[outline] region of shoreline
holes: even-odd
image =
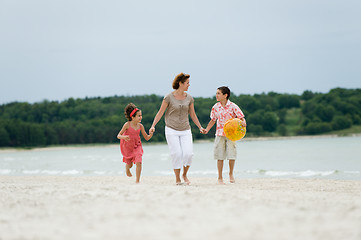
[[[62,145],[51,146],[39,147],[30,148],[12,147],[0,148],[0,153],[3,152],[28,151],[57,150],[62,150],[80,148],[103,147],[112,147],[119,144],[117,143],[112,143],[104,144],[101,143],[97,144],[84,144]],[[317,135],[293,136],[288,136],[266,137],[246,137],[240,141],[260,141],[283,140],[307,139],[315,139],[345,137],[360,137],[361,133],[353,133],[355,134],[337,135],[339,134]],[[156,142],[152,143],[146,142],[142,142],[143,146],[162,145],[166,144],[166,142]],[[194,143],[205,143],[212,142],[215,140],[212,138],[205,140],[195,140]]]
[[[215,178],[192,178],[190,186],[176,186],[173,177],[141,177],[141,184],[135,184],[134,179],[123,176],[109,177],[78,177],[32,176],[7,177],[0,176],[0,207],[2,211],[0,218],[0,239],[124,239],[192,239],[257,239],[284,240],[292,239],[327,240],[340,239],[357,240],[361,238],[361,230],[359,226],[361,219],[361,181],[314,179],[238,179],[235,184],[218,185]]]
[[[348,134],[344,135],[334,134],[316,135],[311,135],[293,136],[286,136],[268,137],[253,137],[245,138],[244,141],[256,141],[275,140],[281,140],[304,139],[320,139],[324,138],[351,137],[360,137],[361,135],[361,133],[355,133],[351,134]]]

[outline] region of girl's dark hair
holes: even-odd
[[[223,94],[227,94],[227,100],[228,100],[231,94],[230,89],[226,86],[221,86],[223,87],[219,87],[218,90],[220,90]]]
[[[139,111],[141,110],[137,108],[133,103],[130,103],[125,107],[124,112],[125,116],[129,122],[130,120],[131,122],[132,118],[130,115],[133,111],[135,109],[138,109],[136,110],[135,113],[131,116],[135,116],[138,111]]]
[[[188,74],[181,73],[177,75],[173,81],[172,86],[174,90],[175,88],[175,90],[179,88],[179,84],[180,82],[183,83],[188,79],[190,78],[190,75]]]

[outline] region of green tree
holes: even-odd
[[[247,132],[248,132],[252,135],[257,136],[261,136],[263,132],[263,128],[262,125],[254,124],[250,124],[247,128]]]
[[[305,128],[305,133],[308,134],[314,135],[317,134],[328,132],[332,130],[331,124],[330,123],[318,122],[310,122]]]
[[[127,121],[124,116],[124,108],[128,103],[133,102],[142,110],[143,116],[142,123],[148,131],[161,104],[163,96],[151,95],[143,95],[141,96],[115,96],[103,98],[99,97],[79,99],[70,98],[62,102],[54,101],[45,101],[33,104],[18,102],[0,105],[0,143],[10,146],[33,146],[59,144],[88,143],[106,143],[118,141],[115,137],[123,124]],[[361,89],[348,89],[336,88],[325,94],[306,91],[300,96],[289,94],[280,94],[273,92],[250,95],[231,95],[231,100],[240,106],[246,117],[248,125],[247,130],[250,135],[257,136],[267,135],[271,132],[277,131],[279,135],[288,134],[286,130],[298,128],[297,134],[318,134],[334,129],[342,129],[361,124]],[[195,98],[195,108],[199,119],[204,128],[209,121],[209,117],[212,106],[217,102],[214,96],[210,98]],[[151,141],[165,141],[164,132],[164,118],[158,123],[156,131]],[[208,135],[200,134],[197,127],[190,120],[194,139],[214,138],[215,126]],[[285,120],[290,112],[296,112],[298,115],[292,115],[292,121]]]
[[[286,125],[284,124],[280,124],[278,127],[278,133],[282,136],[286,136],[288,135],[288,131]]]
[[[327,122],[331,122],[333,118],[335,111],[334,107],[329,105],[321,105],[321,104],[316,107],[315,112],[316,116],[318,116],[322,121]]]
[[[1,126],[2,124],[0,126],[0,146],[9,146],[10,144],[10,138],[8,133],[4,126]]]
[[[276,130],[278,125],[278,122],[276,114],[272,112],[266,112],[263,117],[263,123],[262,125],[264,130],[270,132],[272,132]]]
[[[281,124],[285,124],[286,123],[286,119],[287,111],[286,109],[282,109],[278,111],[277,114],[279,119],[279,123]]]
[[[339,130],[343,129],[350,128],[352,124],[352,122],[348,117],[342,116],[337,116],[333,119],[332,124],[332,129],[335,130]]]
[[[278,104],[279,102],[279,107],[280,109],[285,108],[296,108],[300,107],[300,97],[296,95],[292,95],[285,94],[277,96]]]
[[[311,91],[309,90],[307,90],[303,92],[301,96],[301,99],[304,100],[309,100],[313,98],[315,94]]]

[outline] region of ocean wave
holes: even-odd
[[[344,171],[336,170],[327,170],[323,171],[317,170],[304,170],[300,171],[278,170],[273,170],[257,169],[255,170],[235,170],[235,175],[239,177],[267,177],[282,178],[286,177],[295,178],[320,178],[361,179],[361,171],[342,170]],[[72,169],[65,170],[47,169],[11,169],[5,168],[0,170],[0,176],[13,175],[46,175],[53,176],[51,175],[60,176],[95,176],[124,175],[124,171],[117,171],[109,169],[110,170],[100,170],[98,169],[94,170]],[[206,169],[204,170],[191,170],[187,173],[192,176],[205,177],[216,177],[218,173],[216,169],[212,170]],[[149,170],[142,172],[143,176],[151,175],[170,176],[174,176],[174,171],[170,170]],[[228,174],[227,169],[223,172],[225,176]]]
[[[213,176],[218,174],[217,170],[197,170],[193,171],[189,171],[188,173],[189,175],[204,176]],[[170,176],[174,175],[174,171],[155,171],[155,173],[161,175],[166,176]]]
[[[68,171],[64,171],[63,170],[62,175],[83,175],[84,172],[79,170],[66,170]]]
[[[336,170],[324,171],[309,170],[301,171],[285,171],[269,170],[265,170],[261,169],[259,170],[254,170],[236,171],[235,174],[240,175],[246,175],[276,177],[317,177],[317,176],[321,177],[325,177],[333,175],[352,174],[361,175],[361,172],[357,171],[346,171],[344,172]],[[217,176],[218,172],[217,170],[197,170],[193,171],[188,172],[189,175],[204,176]],[[167,176],[173,175],[175,173],[172,171],[156,171],[155,173],[160,175]],[[222,174],[229,174],[226,170]]]
[[[196,171],[189,171],[189,174],[194,175],[217,175],[218,173],[218,171],[216,170],[200,170]]]
[[[84,175],[119,175],[124,173],[120,171],[113,171],[85,170],[78,170],[74,169],[68,170],[48,170],[34,169],[28,170],[30,169],[21,169],[23,170],[17,169],[13,170],[9,169],[0,169],[0,175],[6,176],[7,175],[76,175],[74,176],[79,175],[79,176]]]
[[[175,173],[172,171],[155,171],[155,173],[160,175],[167,176],[173,175]]]
[[[11,157],[4,157],[2,160],[6,162],[10,162],[16,160],[15,158]]]
[[[61,171],[55,170],[42,170],[41,172],[42,174],[53,175],[57,175],[61,174]]]
[[[317,176],[321,177],[325,177],[334,175],[349,174],[353,174],[360,175],[361,173],[360,171],[344,171],[334,170],[322,171],[314,170],[294,171],[282,171],[270,170],[266,170],[260,169],[262,170],[251,170],[245,171],[246,174],[257,175],[261,175],[273,177],[317,177]]]
[[[12,170],[8,169],[0,169],[0,175],[7,175],[11,174]]]
[[[40,173],[42,171],[40,170],[23,170],[22,172],[27,175],[35,175]]]

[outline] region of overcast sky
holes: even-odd
[[[361,0],[228,0],[211,1],[184,0],[180,1],[164,0],[98,0],[0,0],[0,104],[16,101],[41,102],[45,99],[61,101],[70,97],[79,98],[100,96],[156,94],[164,95],[171,91],[171,83],[176,74],[183,72],[191,74],[189,93],[196,97],[213,97],[218,86],[227,85],[236,94],[252,94],[273,91],[281,93],[293,93],[300,94],[305,90],[324,92],[336,87],[361,88]]]

